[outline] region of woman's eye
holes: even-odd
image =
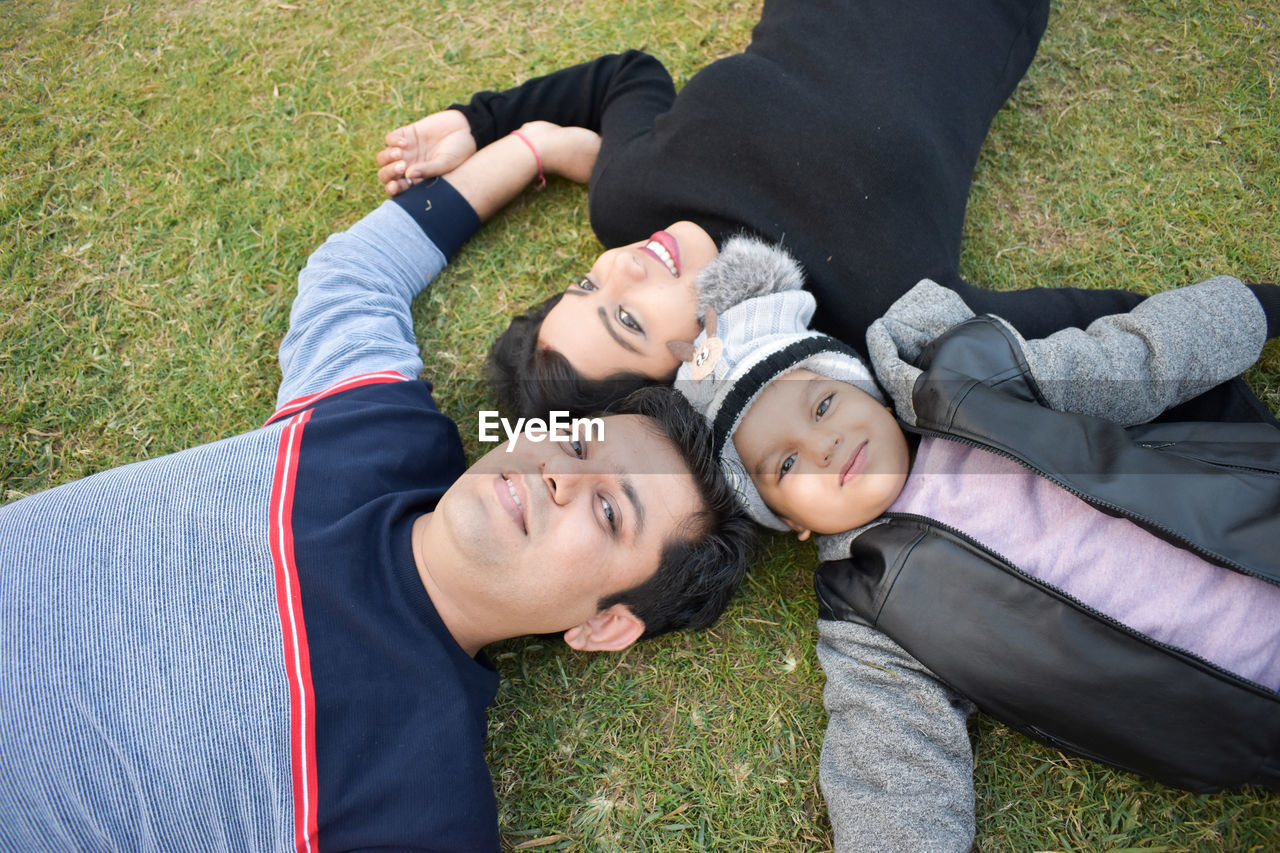
[[[608,499],[601,497],[602,512],[609,526],[612,533],[617,533],[617,526],[615,513],[613,508]]]
[[[795,453],[785,458],[780,467],[780,478],[788,473],[794,465],[796,458]]]
[[[585,276],[576,285],[577,288],[584,291],[594,291],[597,289],[595,283]]]
[[[583,445],[581,441],[571,439],[568,443],[574,454],[579,459],[583,459],[585,455]]]
[[[834,394],[832,394],[823,399],[819,404],[816,410],[816,419],[820,420],[826,413],[829,410]]]
[[[638,332],[643,332],[642,328],[628,312],[623,309],[619,308],[617,314],[618,321],[623,325],[628,328]]]

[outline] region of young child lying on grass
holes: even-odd
[[[829,719],[820,773],[838,849],[967,850],[974,834],[972,756],[964,721],[974,706],[1051,745],[1200,792],[1246,783],[1280,788],[1280,430],[1269,424],[1153,423],[1164,411],[1251,366],[1266,339],[1280,333],[1280,288],[1221,278],[1151,297],[1132,311],[1029,342],[996,317],[976,317],[955,294],[926,280],[907,293],[867,333],[874,374],[846,345],[806,329],[814,307],[811,295],[797,289],[747,300],[716,317],[688,350],[676,384],[714,424],[717,455],[756,521],[775,529],[819,534],[820,659],[827,675],[825,698]]]

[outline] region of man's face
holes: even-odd
[[[875,519],[891,505],[903,488],[910,463],[906,437],[888,409],[859,388],[800,369],[773,381],[758,397],[740,423],[733,440],[747,472],[769,508],[806,538],[810,532],[837,533],[856,528]]]
[[[664,545],[681,534],[691,516],[703,508],[695,483],[674,446],[649,419],[632,414],[604,418],[604,440],[573,442],[532,441],[522,436],[511,453],[504,442],[479,460],[449,490],[433,511],[434,543],[424,557],[436,582],[449,584],[480,601],[487,616],[502,621],[505,636],[565,631],[597,616],[600,599],[643,583],[656,572]]]
[[[603,252],[583,280],[570,287],[545,318],[539,331],[538,346],[561,353],[579,374],[589,379],[603,379],[617,372],[636,372],[657,380],[669,380],[680,363],[667,347],[669,341],[692,341],[699,333],[696,279],[701,270],[718,255],[718,248],[705,230],[691,222],[678,222],[638,243]]]

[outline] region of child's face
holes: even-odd
[[[906,438],[889,409],[856,387],[799,368],[773,381],[758,397],[741,422],[733,440],[746,469],[767,505],[805,539],[811,533],[838,533],[866,524],[884,512],[900,494],[908,474],[909,456]]]

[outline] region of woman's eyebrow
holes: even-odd
[[[603,306],[597,308],[597,312],[608,334],[621,346],[627,350],[635,354],[640,355],[641,351],[619,334],[615,328],[608,313]]]

